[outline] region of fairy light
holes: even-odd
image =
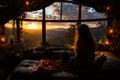
[[[115,31],[112,29],[110,29],[109,32],[111,34]]]
[[[25,4],[28,5],[30,4],[28,0],[26,0]]]
[[[105,44],[108,45],[110,44],[108,40],[105,40]]]
[[[111,10],[111,6],[107,6],[106,8],[107,12],[109,10]]]
[[[1,36],[0,38],[0,42],[5,42],[6,40],[5,36]]]

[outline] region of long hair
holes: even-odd
[[[74,51],[76,56],[77,54],[76,50],[77,46],[77,41],[81,39],[83,39],[88,45],[90,49],[91,50],[95,50],[96,46],[96,42],[94,37],[93,36],[93,35],[90,30],[88,25],[84,24],[82,24],[76,28],[74,39]]]

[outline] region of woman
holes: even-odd
[[[85,75],[89,75],[95,72],[94,62],[95,60],[95,52],[94,54],[96,46],[95,39],[94,39],[92,34],[89,28],[86,24],[82,24],[76,28],[75,38],[74,43],[75,60],[74,67],[77,71],[79,71],[80,74]]]

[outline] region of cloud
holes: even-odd
[[[66,20],[69,20],[78,19],[76,15],[78,15],[78,11],[76,10],[78,10],[78,6],[76,5],[70,4],[72,3],[64,3],[62,7],[62,18]],[[60,2],[56,3],[50,6],[53,10],[54,13],[56,17],[60,17],[60,13],[61,7],[60,8],[61,4],[59,3]]]
[[[62,6],[62,19],[65,20],[77,20],[78,18],[79,12],[78,14],[79,10],[78,12],[79,9],[79,6],[75,4],[70,3],[66,3],[64,2]],[[47,11],[45,12],[47,13],[46,18],[48,20],[60,20],[60,15],[61,7],[61,3],[60,2],[56,2],[54,3],[48,7]],[[83,19],[92,19],[103,18],[106,17],[102,14],[95,11],[96,10],[90,7],[82,6],[82,7],[81,11],[82,9],[81,17]],[[28,17],[32,19],[33,18],[39,19],[42,19],[42,10],[39,14],[37,13],[35,12],[37,11],[30,13],[32,14],[36,14],[30,17],[30,16]],[[94,24],[94,27],[97,22],[91,24]],[[35,17],[38,15],[39,15],[39,17]]]
[[[77,14],[78,15],[79,15],[78,11],[79,12],[78,10],[79,6],[75,4],[69,3],[63,3],[62,8],[62,19],[67,20],[77,20],[78,18]],[[83,19],[91,19],[100,18],[104,18],[105,16],[101,13],[96,12],[95,9],[94,9],[90,7],[82,6],[82,10],[81,17]],[[53,12],[56,17],[60,17],[60,12],[61,6],[60,8],[61,4],[58,2],[54,3],[54,4],[50,6],[53,10]]]
[[[101,18],[105,18],[104,14],[96,12],[93,8],[91,10],[91,7],[82,6],[82,10],[81,17],[83,19],[92,19]],[[94,11],[89,11],[92,10]]]
[[[57,2],[50,6],[50,7],[53,11],[53,12],[56,17],[60,17],[60,9],[61,3],[59,2]]]
[[[63,15],[63,19],[74,20],[78,19],[78,16],[75,15],[78,15],[78,5],[74,5],[69,3],[70,4],[66,4],[64,3],[62,8],[63,12],[62,15],[63,13],[62,17]]]

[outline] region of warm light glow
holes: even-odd
[[[32,23],[34,24],[29,24],[28,27],[28,29],[37,29],[37,24]]]
[[[109,32],[111,34],[115,31],[112,29],[110,29]]]
[[[28,5],[29,5],[29,1],[26,0],[25,4]]]
[[[106,45],[109,45],[109,41],[107,39],[105,42]]]
[[[0,42],[5,42],[6,40],[5,36],[1,36],[0,38]]]
[[[111,6],[107,6],[106,8],[107,10],[111,10]]]
[[[22,24],[23,29],[40,29],[41,31],[42,27],[42,22],[31,22],[23,21],[23,26]],[[59,23],[55,22],[57,23],[47,23],[46,26],[46,30],[53,29],[61,28],[65,28],[65,29],[69,28],[71,23],[64,23],[66,24],[62,23],[64,24]],[[8,28],[12,28],[13,27],[13,23],[12,20],[4,25]],[[97,23],[84,23],[88,25],[89,25],[90,28],[97,27],[99,27],[95,24]],[[34,26],[34,27],[33,28],[33,26]]]
[[[5,42],[5,38],[3,36],[1,39],[2,42]]]

